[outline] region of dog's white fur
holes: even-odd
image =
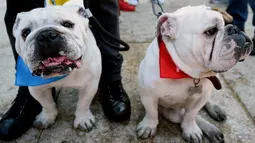
[[[37,116],[34,122],[34,125],[40,128],[46,128],[53,124],[57,116],[58,112],[54,100],[52,96],[51,87],[71,87],[75,88],[79,90],[79,99],[77,104],[77,108],[75,114],[74,127],[77,128],[78,127],[85,130],[91,130],[96,120],[90,110],[90,104],[98,89],[99,80],[101,75],[101,55],[96,43],[95,39],[91,31],[88,26],[88,19],[78,15],[78,13],[76,13],[80,7],[83,7],[83,3],[78,0],[70,0],[73,2],[69,2],[64,5],[65,9],[56,11],[54,7],[50,7],[46,8],[46,12],[41,13],[41,10],[35,10],[29,13],[22,13],[22,15],[26,15],[26,17],[19,15],[20,21],[19,26],[14,27],[14,35],[17,39],[16,44],[17,50],[19,54],[22,58],[27,59],[28,53],[31,53],[28,48],[29,44],[28,42],[22,41],[23,40],[20,35],[23,27],[30,19],[34,19],[34,17],[40,17],[40,14],[48,14],[53,13],[53,16],[47,15],[49,20],[44,23],[38,22],[44,27],[55,25],[56,28],[62,30],[60,25],[53,23],[67,16],[73,18],[73,21],[76,25],[76,29],[71,32],[67,30],[65,32],[66,36],[69,36],[68,41],[74,46],[69,48],[73,49],[77,48],[76,52],[77,56],[82,56],[82,63],[81,68],[73,70],[70,75],[65,78],[49,84],[38,86],[29,87],[29,90],[32,96],[41,104],[43,108],[41,113]],[[32,31],[28,38],[33,39],[36,34]],[[28,60],[24,60],[28,66],[32,64]],[[28,20],[22,20],[22,18],[26,18]],[[58,10],[62,7],[58,6]],[[60,14],[55,14],[57,12]],[[34,23],[30,23],[33,25]],[[27,51],[23,51],[26,49]]]
[[[218,54],[214,54],[211,61],[208,60],[209,52],[212,47],[212,38],[206,38],[201,33],[209,27],[216,25],[219,30],[216,36],[215,48],[215,52],[219,52],[223,38],[224,32],[224,22],[222,17],[219,12],[209,11],[207,6],[184,7],[173,13],[166,13],[160,17],[156,28],[157,32],[156,35],[162,34],[162,38],[166,45],[167,49],[173,60],[180,69],[194,78],[200,78],[199,86],[202,86],[202,91],[192,94],[188,91],[190,87],[194,87],[194,83],[192,78],[178,79],[172,79],[160,78],[159,69],[159,50],[157,37],[155,38],[148,48],[145,56],[140,65],[138,77],[140,97],[143,105],[146,111],[146,115],[137,127],[138,137],[146,138],[155,135],[157,126],[159,122],[158,117],[159,113],[172,122],[176,123],[180,123],[183,130],[183,137],[190,141],[199,142],[202,138],[202,130],[215,135],[219,135],[220,131],[213,125],[201,118],[196,116],[200,109],[210,100],[213,87],[210,81],[204,77],[214,76],[216,73],[209,71],[214,68],[221,68],[216,66],[212,67],[211,64],[215,62],[214,59],[217,59]],[[168,19],[163,22],[161,20],[163,19]],[[231,63],[231,61],[227,61],[227,63]]]
[[[195,121],[196,116],[198,112],[211,97],[212,85],[209,80],[203,78],[200,82],[203,86],[202,93],[198,94],[190,95],[187,92],[189,87],[194,86],[193,79],[181,79],[177,80],[169,79],[161,79],[159,76],[159,67],[158,58],[159,48],[157,44],[157,40],[154,40],[147,50],[146,55],[140,66],[138,75],[139,79],[139,91],[142,103],[146,110],[146,114],[142,122],[140,122],[137,128],[138,130],[138,136],[148,137],[148,134],[154,135],[156,131],[156,128],[159,122],[158,119],[158,109],[166,118],[175,123],[181,123],[182,128],[184,133],[191,136],[196,136],[201,137],[202,133],[200,129],[197,125]]]

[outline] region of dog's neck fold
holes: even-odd
[[[157,44],[158,45],[159,45],[160,50],[162,50],[163,50],[161,46],[162,46],[161,42],[165,43],[162,45],[165,46],[165,47],[169,54],[171,59],[174,63],[175,64],[173,68],[179,69],[182,70],[177,72],[180,73],[176,75],[176,78],[192,78],[196,79],[205,78],[209,79],[213,85],[217,90],[219,90],[223,87],[222,86],[219,80],[216,76],[216,73],[211,71],[204,68],[199,69],[193,68],[188,65],[184,62],[182,60],[178,55],[178,53],[177,53],[173,43],[171,42],[165,42],[163,38],[162,40],[161,37],[158,37]],[[161,57],[160,58],[162,61]],[[158,35],[160,36],[162,35]]]
[[[171,57],[174,62],[180,69],[191,77],[194,78],[204,78],[214,76],[216,76],[216,73],[209,70],[203,67],[197,68],[193,68],[191,67],[182,60],[178,54],[174,45],[171,41],[170,43],[169,40],[171,39],[167,39],[164,37],[162,37],[162,40],[165,44],[168,51]],[[164,42],[166,41],[168,41],[168,42]]]

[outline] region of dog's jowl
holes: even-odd
[[[147,138],[155,135],[157,126],[159,122],[158,118],[159,114],[164,116],[165,118],[174,123],[179,123],[182,129],[182,135],[184,139],[190,142],[201,143],[203,133],[209,137],[213,142],[223,142],[223,135],[219,129],[212,124],[197,115],[200,109],[204,106],[215,119],[223,120],[225,117],[224,111],[211,101],[211,93],[214,88],[218,89],[222,88],[217,77],[217,73],[225,72],[229,70],[239,62],[244,60],[250,53],[252,49],[252,44],[251,39],[247,37],[245,33],[241,32],[238,28],[232,25],[225,26],[223,17],[220,12],[214,11],[203,5],[198,6],[189,6],[181,8],[172,13],[166,13],[159,17],[156,27],[156,37],[147,49],[145,57],[140,64],[138,76],[140,98],[146,112],[145,116],[141,122],[137,125],[137,135],[142,138]],[[220,114],[213,114],[218,111]]]

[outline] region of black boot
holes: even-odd
[[[109,84],[104,84],[103,87],[101,86],[102,87],[100,92],[102,101],[103,109],[105,114],[110,120],[118,122],[126,121],[130,119],[131,109],[130,100],[125,90],[122,85],[121,81],[116,81]]]
[[[251,53],[250,54],[251,56],[255,56],[255,33],[253,39],[252,37],[253,45],[253,49]]]
[[[42,108],[40,104],[32,97],[28,90],[28,87],[20,87],[16,98],[13,102],[11,107],[5,114],[0,121],[0,140],[11,140],[15,139],[19,137],[31,127],[36,116],[41,112]],[[53,94],[55,97],[55,89],[53,89]]]

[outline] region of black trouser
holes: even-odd
[[[98,20],[101,24],[108,32],[117,37],[119,37],[119,31],[118,8],[118,0],[89,0],[89,1],[88,5],[92,13]],[[29,11],[35,8],[42,7],[44,7],[44,1],[46,0],[6,0],[7,2],[7,8],[5,16],[5,22],[7,30],[14,56],[16,62],[17,60],[18,55],[15,48],[15,39],[12,34],[12,28],[16,18],[17,13],[27,11]],[[104,45],[103,46],[99,46],[102,56],[102,79],[105,81],[109,82],[119,80],[121,79],[121,68],[123,60],[123,56],[118,51]],[[117,46],[119,46],[118,43],[114,43]],[[110,43],[113,43],[113,42],[109,40]],[[107,39],[107,37],[104,38]]]

